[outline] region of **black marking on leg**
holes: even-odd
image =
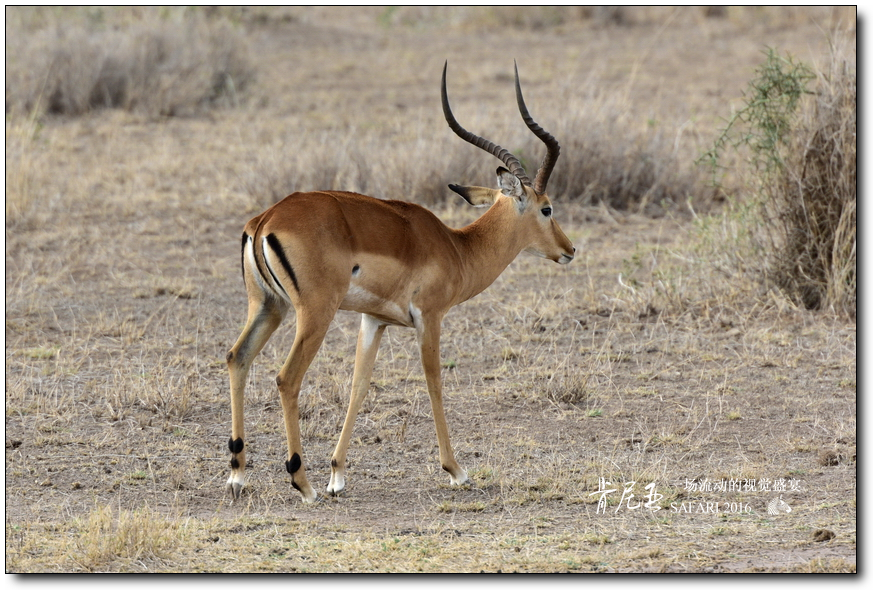
[[[448,472],[452,475],[450,468],[444,465],[441,465],[442,469]]]
[[[239,467],[239,462],[237,458],[236,457],[232,457],[230,461],[230,465],[232,469],[238,469]]]
[[[226,360],[229,364],[233,359],[234,358],[233,351],[229,351],[226,356]]]
[[[292,267],[287,258],[280,242],[276,235],[271,233],[266,238],[268,245],[278,257],[285,271],[291,279],[295,289],[299,294],[300,290],[299,285],[295,274]]]
[[[302,491],[300,487],[297,483],[292,480],[291,484],[293,488],[302,493]]]
[[[302,465],[302,461],[298,453],[294,453],[289,461],[286,461],[286,468],[289,474],[293,474],[292,475],[298,471]]]
[[[231,438],[228,443],[230,452],[235,454],[241,452],[244,447],[244,443],[241,437],[235,440]]]
[[[335,459],[331,459],[331,466],[334,468],[336,468],[338,465],[337,461]]]

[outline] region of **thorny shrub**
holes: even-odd
[[[701,160],[708,162],[717,177],[727,152],[740,153],[746,166],[740,171],[747,193],[730,196],[722,230],[728,234],[720,241],[735,269],[755,274],[765,285],[774,285],[807,309],[830,309],[854,317],[856,302],[856,93],[855,50],[835,47],[828,71],[817,71],[769,49],[765,61],[750,84],[745,106],[732,117],[710,151]]]

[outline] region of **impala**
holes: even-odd
[[[349,408],[331,462],[331,477],[326,491],[335,496],[344,489],[346,456],[355,420],[367,393],[377,350],[387,325],[415,328],[435,425],[441,464],[455,486],[468,482],[467,474],[454,458],[443,408],[439,346],[442,318],[450,309],[484,291],[523,250],[565,265],[574,258],[575,248],[554,219],[546,186],[560,151],[559,143],[532,119],[523,101],[516,65],[515,86],[518,107],[528,128],[545,143],[548,152],[532,184],[518,159],[502,147],[462,129],[450,110],[446,89],[446,69],[444,65],[441,92],[443,111],[450,128],[461,138],[500,159],[506,166],[497,168],[497,188],[448,186],[475,207],[490,207],[476,221],[460,229],[449,228],[427,209],[408,202],[378,199],[354,193],[329,190],[292,194],[248,222],[242,235],[242,267],[248,299],[247,324],[227,356],[231,388],[232,430],[229,442],[231,473],[226,487],[235,500],[243,489],[246,460],[243,417],[243,394],[248,372],[253,360],[293,305],[296,313],[296,335],[290,352],[276,379],[282,404],[287,441],[286,470],[306,503],[319,497],[306,478],[300,436],[298,399],[302,381],[338,309],[361,312]]]

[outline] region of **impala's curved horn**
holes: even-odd
[[[534,190],[539,194],[544,193],[550,176],[560,153],[560,145],[556,139],[533,120],[524,102],[520,85],[517,64],[515,62],[515,76],[516,96],[519,109],[524,121],[527,126],[539,139],[543,141],[547,148],[547,154],[544,159],[541,166],[537,172],[533,186]]]
[[[500,146],[466,130],[457,122],[451,111],[448,100],[446,86],[446,80],[447,60],[442,75],[441,96],[444,115],[451,130],[462,139],[493,155],[502,161],[513,175],[517,177],[524,185],[531,186],[531,182],[519,160],[508,151]]]

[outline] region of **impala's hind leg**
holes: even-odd
[[[331,459],[331,477],[327,489],[328,493],[335,495],[339,494],[345,487],[345,469],[347,452],[356,417],[368,392],[373,366],[382,336],[387,325],[377,319],[366,314],[362,314],[361,328],[358,336],[350,402],[348,410],[339,440]]]
[[[317,498],[317,494],[307,480],[303,463],[303,455],[299,424],[299,395],[303,377],[319,348],[337,309],[313,306],[303,309],[301,305],[297,310],[297,328],[295,340],[289,355],[276,379],[280,394],[283,409],[288,448],[288,458],[286,468],[292,479],[292,486],[302,494],[304,503],[314,502]]]
[[[232,430],[229,442],[231,473],[226,485],[227,489],[234,499],[239,497],[244,484],[246,460],[244,437],[244,390],[248,373],[254,359],[283,319],[287,306],[276,299],[264,298],[260,300],[250,300],[247,323],[242,333],[227,356],[227,361],[230,378],[232,417]]]

